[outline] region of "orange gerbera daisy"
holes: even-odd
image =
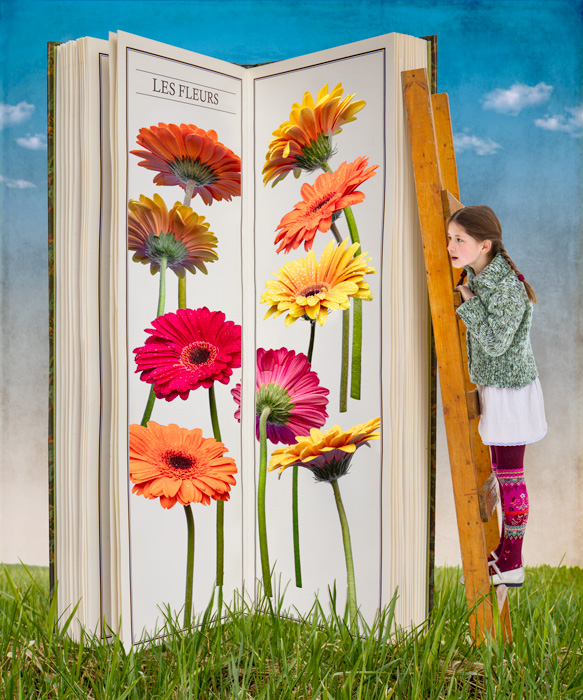
[[[281,243],[277,249],[278,254],[283,250],[287,253],[299,247],[303,241],[306,252],[311,249],[317,231],[325,232],[329,230],[333,220],[333,215],[346,207],[359,203],[365,198],[364,193],[356,190],[360,185],[375,174],[376,166],[367,167],[369,158],[359,157],[352,164],[342,163],[335,172],[325,172],[316,179],[313,186],[307,183],[302,186],[301,191],[302,201],[296,204],[292,210],[283,217],[277,228],[279,231],[274,244]]]
[[[189,184],[193,189],[193,194],[199,194],[206,204],[212,204],[213,200],[231,200],[233,196],[240,196],[240,158],[222,143],[218,141],[217,133],[213,130],[206,131],[191,124],[160,124],[140,129],[136,142],[146,150],[132,150],[132,154],[144,159],[138,165],[158,172],[153,181],[158,185],[179,185],[185,190]]]
[[[193,502],[208,505],[212,499],[225,501],[229,500],[231,486],[237,482],[233,476],[237,471],[234,460],[223,456],[227,450],[224,444],[211,438],[203,438],[201,429],[188,430],[173,424],[166,426],[151,421],[145,426],[134,424],[129,427],[130,444],[129,451],[129,476],[134,485],[132,492],[150,499],[160,498],[160,504],[165,508],[171,508],[178,502],[185,506]]]
[[[167,265],[180,277],[184,277],[186,269],[195,274],[197,268],[206,275],[207,271],[205,263],[217,261],[218,257],[214,250],[217,246],[217,240],[213,233],[209,231],[209,224],[205,219],[194,212],[191,207],[176,202],[169,212],[161,195],[154,194],[153,200],[141,194],[139,201],[130,199],[128,221],[128,249],[134,251],[133,260],[146,264],[150,263],[152,275],[159,271],[161,260],[165,257]]]
[[[370,258],[366,258],[367,252],[353,257],[360,246],[357,242],[347,247],[348,239],[337,245],[331,240],[325,248],[318,263],[312,250],[305,258],[286,263],[279,271],[277,280],[266,281],[267,290],[261,295],[261,303],[267,303],[271,305],[264,318],[288,313],[284,324],[288,326],[304,315],[313,320],[317,319],[320,325],[324,325],[329,310],[349,309],[350,297],[372,300],[372,296],[369,286],[364,280],[364,275],[374,273],[375,269],[366,265]]]
[[[329,94],[327,84],[320,89],[315,103],[310,92],[304,92],[302,104],[293,103],[289,121],[283,122],[273,134],[275,138],[270,141],[263,172],[265,185],[273,179],[272,186],[284,178],[293,170],[296,177],[304,170],[311,172],[318,168],[327,169],[327,161],[333,153],[332,136],[340,132],[342,125],[355,119],[355,114],[367,104],[363,100],[352,102],[354,95],[342,97],[343,89],[340,82]]]
[[[324,432],[316,428],[311,429],[310,436],[296,438],[296,444],[274,450],[271,457],[269,471],[279,469],[279,475],[289,466],[302,466],[310,469],[317,481],[335,481],[347,473],[352,458],[357,449],[370,441],[380,439],[380,418],[375,418],[363,424],[353,426],[350,430],[344,431],[337,424]]]

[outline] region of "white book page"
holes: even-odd
[[[102,614],[100,583],[100,558],[101,552],[99,511],[100,369],[99,325],[99,269],[101,176],[99,103],[100,99],[99,53],[108,43],[86,38],[59,46],[57,52],[56,138],[55,298],[55,398],[56,567],[59,612],[69,614],[76,605],[75,621],[86,629],[97,630]],[[72,633],[78,634],[80,626],[72,625]]]
[[[284,348],[307,353],[310,327],[302,318],[286,328],[284,316],[262,320],[269,306],[258,302],[266,284],[285,263],[308,256],[303,245],[287,253],[276,253],[275,234],[282,217],[301,200],[301,185],[314,182],[323,171],[302,172],[298,180],[291,173],[274,186],[263,184],[262,169],[272,132],[289,119],[293,103],[301,103],[305,90],[315,99],[320,89],[327,84],[329,92],[340,82],[345,93],[367,103],[333,140],[336,153],[328,160],[331,170],[365,155],[379,170],[359,187],[366,199],[352,207],[362,246],[377,274],[367,276],[374,300],[363,302],[362,388],[360,401],[349,398],[346,413],[339,410],[342,311],[330,312],[324,326],[316,325],[312,369],[317,372],[322,385],[330,389],[327,420],[322,430],[338,424],[344,431],[377,417],[381,417],[382,439],[358,450],[347,475],[338,480],[351,533],[358,606],[370,623],[379,607],[388,604],[398,586],[401,598],[416,604],[399,608],[401,622],[420,622],[426,615],[428,350],[424,271],[404,125],[400,70],[427,66],[426,42],[409,37],[389,35],[307,56],[253,69],[255,219],[257,347]],[[302,587],[295,587],[291,505],[291,467],[278,480],[276,473],[268,474],[267,492],[270,562],[286,588],[285,603],[307,613],[313,604],[315,591],[326,609],[329,589],[336,588],[338,610],[343,611],[346,598],[346,567],[339,518],[331,485],[315,481],[308,468],[299,469],[299,492]],[[317,233],[312,247],[317,261],[333,235],[330,231]],[[342,240],[350,235],[343,215],[336,222]]]
[[[243,158],[243,198],[205,206],[196,196],[190,205],[211,222],[211,229],[219,239],[219,261],[208,266],[209,276],[187,274],[187,307],[224,311],[227,319],[243,324],[243,369],[235,371],[228,386],[216,384],[222,439],[238,466],[237,483],[225,508],[225,600],[244,584],[248,593],[262,576],[255,532],[258,458],[254,436],[254,347],[308,351],[308,324],[301,319],[287,328],[282,317],[263,320],[267,306],[258,302],[266,282],[287,261],[307,256],[303,248],[277,255],[273,241],[279,220],[300,200],[300,185],[314,182],[319,172],[288,177],[273,188],[263,186],[261,172],[272,131],[289,119],[292,103],[300,102],[306,89],[314,96],[326,83],[331,91],[337,83],[367,105],[333,138],[337,153],[329,160],[332,169],[363,155],[379,168],[360,188],[367,197],[353,208],[363,246],[377,274],[367,276],[374,300],[363,302],[364,321],[361,400],[348,399],[348,411],[339,412],[340,344],[341,311],[332,312],[316,333],[313,368],[330,392],[324,431],[337,423],[345,430],[380,416],[383,438],[357,451],[348,474],[339,481],[352,537],[358,605],[369,622],[379,607],[388,604],[398,585],[402,598],[416,598],[415,611],[403,610],[402,622],[424,620],[426,602],[428,353],[427,349],[425,287],[410,169],[407,164],[399,70],[427,65],[425,42],[392,35],[244,72],[223,62],[119,33],[115,99],[117,103],[118,211],[113,273],[117,282],[117,367],[120,391],[114,408],[119,496],[122,617],[131,609],[132,641],[162,628],[161,605],[178,612],[183,605],[186,555],[186,528],[182,505],[164,511],[157,502],[132,493],[127,470],[127,424],[140,422],[150,389],[134,372],[133,349],[142,345],[156,312],[158,286],[148,267],[132,260],[125,241],[127,200],[159,193],[169,208],[184,195],[178,186],[157,187],[152,181],[155,173],[137,165],[138,157],[131,155],[139,129],[162,123],[188,123],[217,132],[219,140]],[[285,607],[308,613],[317,593],[326,609],[329,589],[336,587],[338,609],[342,612],[346,595],[346,569],[339,520],[330,484],[315,482],[307,469],[300,469],[300,540],[303,581],[301,589],[295,586],[291,540],[291,468],[278,480],[275,472],[267,476],[267,535],[276,588],[286,588]],[[214,505],[193,505],[196,528],[194,610],[202,613],[213,593],[215,546]],[[212,435],[205,389],[198,388],[186,400],[156,401],[151,420],[202,429],[206,438]],[[243,430],[233,418],[235,406],[229,392],[244,375]],[[217,110],[195,98],[194,87],[222,96]],[[168,271],[166,312],[176,310],[175,275]],[[331,235],[318,232],[313,249],[318,260]],[[338,219],[342,239],[349,235],[345,220]],[[397,273],[404,269],[406,293]],[[416,557],[397,556],[413,550]]]
[[[117,139],[120,208],[130,200],[160,195],[169,209],[184,199],[184,190],[178,186],[158,186],[152,181],[156,173],[138,165],[141,159],[129,151],[143,148],[136,141],[140,129],[165,124],[193,124],[204,131],[215,130],[218,140],[240,157],[242,150],[242,85],[244,69],[118,32],[117,39],[118,64],[117,109],[119,115]],[[132,638],[134,642],[161,629],[165,620],[161,611],[167,604],[176,615],[184,605],[187,535],[184,507],[178,503],[168,510],[161,507],[159,499],[150,500],[130,492],[126,450],[120,438],[119,463],[120,501],[127,497],[128,525],[122,524],[121,538],[127,537],[129,549],[129,571]],[[243,310],[241,197],[206,205],[200,196],[194,196],[189,206],[207,221],[218,240],[218,260],[207,264],[208,274],[186,272],[186,308],[223,312],[226,321],[241,325]],[[151,387],[135,373],[134,349],[144,345],[148,329],[157,315],[160,274],[151,275],[150,266],[133,261],[131,251],[122,256],[127,211],[119,210],[119,284],[118,306],[127,308],[127,326],[120,317],[119,340],[127,367],[127,397],[119,395],[118,434],[127,433],[127,425],[141,423]],[[240,368],[235,369],[228,384],[214,383],[222,442],[239,468],[229,501],[224,505],[224,598],[230,601],[234,591],[242,588],[242,512],[241,427],[234,417],[236,406],[230,391],[240,379]],[[195,527],[194,600],[195,614],[204,612],[213,594],[216,575],[216,501],[207,506],[192,503]],[[201,387],[190,392],[188,399],[156,400],[150,419],[163,426],[174,424],[189,430],[201,429],[204,438],[213,438],[208,389]],[[167,270],[165,314],[178,309],[178,279],[173,271]]]

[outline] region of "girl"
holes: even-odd
[[[448,250],[453,267],[465,269],[456,289],[461,293],[463,302],[456,312],[466,325],[470,380],[477,385],[481,409],[479,430],[483,443],[491,447],[492,469],[498,479],[503,513],[503,527],[499,545],[488,557],[493,585],[521,586],[523,582],[522,544],[529,511],[528,496],[524,479],[523,461],[526,444],[541,440],[547,429],[542,392],[530,341],[530,330],[535,294],[506,252],[503,244],[500,222],[490,207],[479,205],[461,208],[450,217],[448,231]]]

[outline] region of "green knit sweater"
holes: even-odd
[[[477,384],[518,389],[532,383],[538,375],[530,340],[530,329],[533,310],[524,286],[502,255],[498,254],[477,276],[469,265],[464,268],[468,274],[466,283],[475,296],[467,300],[457,309],[457,313],[467,327],[467,339],[470,380]]]

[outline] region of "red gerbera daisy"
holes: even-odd
[[[376,166],[367,167],[369,158],[359,157],[352,164],[342,163],[335,172],[325,172],[316,179],[313,186],[307,183],[302,186],[301,191],[302,201],[296,204],[293,210],[284,216],[277,228],[279,232],[275,240],[275,244],[280,243],[277,253],[283,250],[287,253],[296,248],[303,242],[306,252],[311,249],[317,231],[325,232],[329,230],[333,220],[333,215],[345,208],[361,202],[365,197],[364,193],[356,190],[360,185],[375,174]]]
[[[134,485],[132,492],[150,499],[159,498],[163,508],[171,508],[178,502],[185,506],[193,502],[208,505],[213,500],[229,501],[231,486],[237,482],[233,476],[237,471],[234,460],[223,455],[228,451],[224,444],[212,438],[204,438],[200,429],[188,430],[173,424],[166,426],[150,421],[146,427],[135,424],[129,426],[129,476]]]
[[[241,168],[240,157],[218,140],[217,133],[213,130],[206,131],[191,124],[161,124],[140,129],[136,142],[146,150],[132,150],[132,154],[144,159],[138,165],[158,172],[153,181],[158,185],[179,185],[185,190],[190,182],[193,194],[199,194],[206,204],[212,204],[213,200],[231,200],[233,196],[240,196],[240,174]]]
[[[145,329],[150,335],[144,346],[134,350],[137,366],[136,372],[141,372],[141,380],[152,384],[156,397],[170,401],[179,396],[186,400],[190,391],[201,387],[210,388],[215,381],[225,384],[229,382],[233,369],[241,367],[241,326],[225,319],[225,313],[213,312],[204,307],[199,309],[179,309],[156,318],[152,323],[153,328]]]
[[[306,355],[284,348],[273,350],[257,349],[256,394],[256,435],[260,439],[259,426],[260,417],[265,407],[271,408],[267,423],[267,438],[274,444],[281,442],[289,444],[294,443],[297,436],[306,434],[312,428],[318,428],[323,425],[327,417],[326,407],[328,403],[329,390],[320,385],[317,373],[313,371]],[[241,383],[230,391],[238,405],[235,418],[240,421]]]

